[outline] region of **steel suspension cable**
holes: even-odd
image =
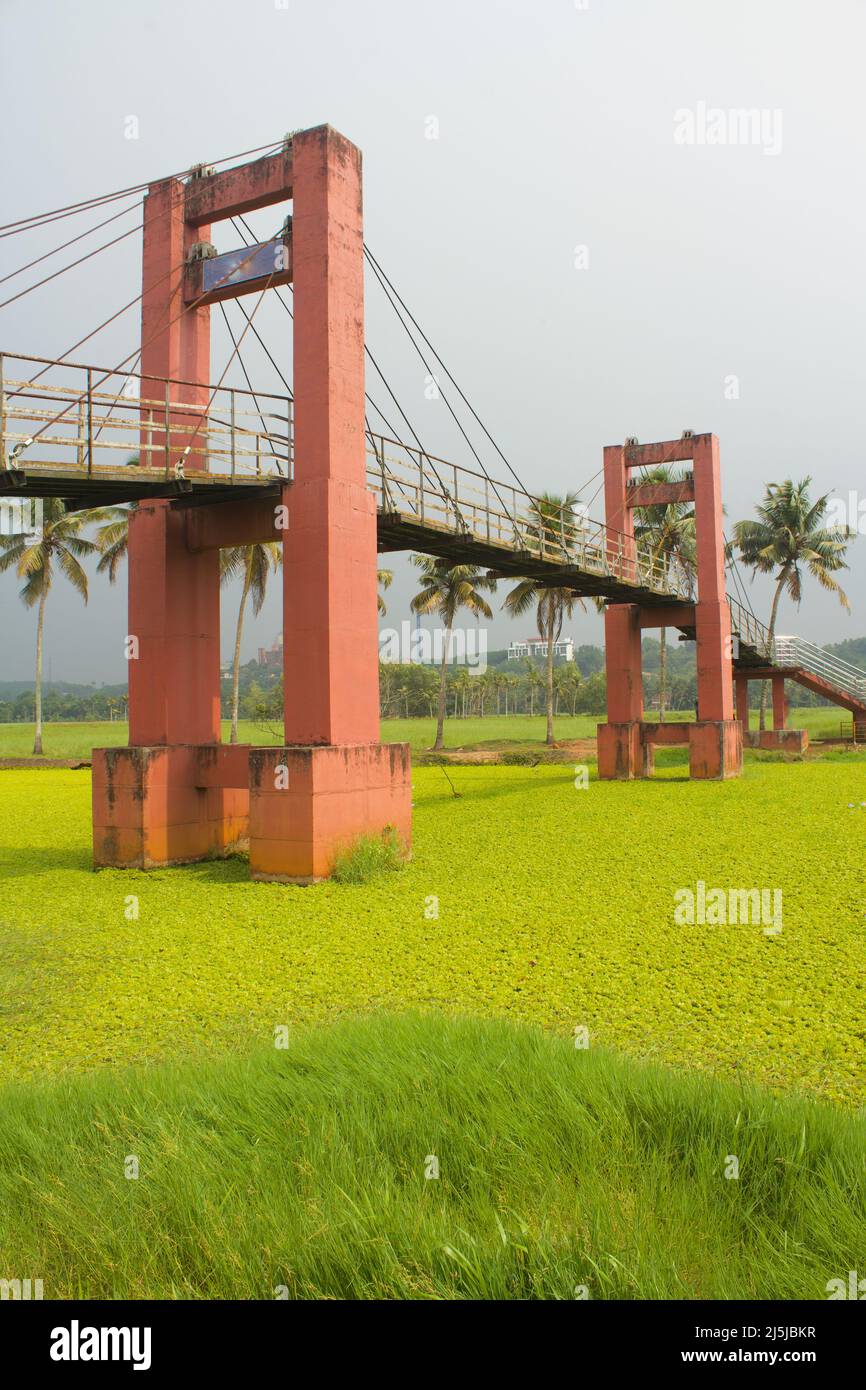
[[[274,447],[273,442],[256,394],[252,386],[249,374],[239,349],[239,343],[236,342],[223,302],[219,301],[219,305],[227,331],[237,354],[239,364],[253,400],[272,454],[275,461],[279,462],[278,456]],[[248,321],[248,326],[252,327],[251,317]]]
[[[122,241],[137,232],[142,230],[143,222],[135,226],[56,271],[31,285],[4,301],[0,302],[0,309],[4,308],[22,298],[34,290],[52,281],[72,269]]]
[[[452,407],[444,391],[439,387],[441,397],[485,477],[490,483],[499,502],[515,529],[515,533],[519,536],[520,530],[516,518],[512,515],[500,493],[495,480],[491,477],[461,422]],[[435,381],[432,369],[404,320],[375,263],[370,259],[371,266],[387,298],[412,344],[431,377]]]
[[[239,354],[241,344],[252,321],[261,305],[276,271],[274,270],[260,293],[249,322],[245,326],[226,363],[220,378],[213,388],[204,410],[198,417],[198,421],[184,449],[180,459],[176,465],[176,470],[183,467],[182,460],[190,454],[193,442],[201,430],[204,420],[208,418],[209,412],[217,393],[221,388],[226,375],[235,356]]]
[[[64,242],[15,270],[0,278],[0,285],[46,260],[104,227],[114,222],[134,210],[143,206],[143,200],[138,200],[119,212]]]
[[[409,448],[401,438],[399,430],[395,428],[376,401],[372,397],[369,392],[365,390],[365,398],[381,418],[391,433],[393,441],[405,449]],[[243,242],[248,246],[255,242],[255,234],[246,221],[243,216],[239,214],[237,219],[241,224],[243,231],[237,227],[234,217],[231,220],[234,227]],[[294,315],[292,309],[280,292],[280,287],[276,287],[275,293],[278,301],[288,315],[291,321],[294,322]],[[414,436],[422,453],[425,452],[416,434],[392,391],[388,386],[389,393],[409,426],[410,430]],[[280,376],[287,390],[291,391],[283,375],[268,352],[269,358]],[[365,419],[372,442],[372,432],[369,421],[365,415]],[[365,346],[365,354],[373,358],[365,344]],[[251,238],[251,242],[246,242],[244,232]],[[374,451],[378,460],[379,456],[374,444]],[[293,287],[289,285],[289,291],[293,293]],[[265,343],[261,343],[266,352]],[[376,369],[379,370],[377,365]]]
[[[174,316],[165,327],[161,327],[148,338],[137,351],[130,352],[112,369],[107,370],[94,385],[98,386],[111,377],[119,374],[136,355],[141,356],[148,345],[175,324],[186,313],[196,308],[204,298],[252,260],[254,252],[229,271],[213,286],[208,290],[203,292],[191,303],[183,306],[179,313]],[[85,391],[80,393],[61,411],[56,414],[29,438],[25,447],[28,447],[49,428],[63,418],[89,394]]]
[[[181,178],[190,173],[191,165],[184,169],[155,180],[151,179],[128,187],[59,208],[5,224],[0,224],[0,237],[8,236],[70,216],[93,207],[99,206],[148,189],[151,184],[173,178]],[[274,153],[284,146],[285,140],[272,141],[265,145],[206,162],[207,165],[215,166],[255,154],[269,152]]]
[[[365,242],[364,247],[365,255],[373,268],[378,270],[393,292],[396,298],[442,368],[488,439],[525,494],[531,495],[523,482],[464,393],[438,352],[433,345],[383,269],[370,250],[369,246]]]

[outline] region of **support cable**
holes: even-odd
[[[183,306],[179,313],[174,316],[165,327],[161,327],[148,338],[137,351],[140,358],[149,344],[169,329],[186,313],[196,308],[204,298],[218,288],[231,276],[235,274],[253,259],[254,252],[236,266],[232,267],[215,285],[204,291],[191,303]],[[85,391],[80,393],[62,410],[54,415],[36,432],[14,450],[10,458],[16,459],[24,448],[28,447],[48,429],[64,417],[89,394]],[[95,384],[96,388],[112,376],[118,375],[137,354],[134,350],[125,356],[115,367],[104,372]]]
[[[143,200],[138,200],[119,212],[64,242],[15,270],[0,278],[0,285],[46,260],[54,256],[63,250],[85,238],[95,232],[126,215],[130,212],[143,206]]]
[[[389,385],[385,382],[387,389],[422,453],[427,454],[418,436]],[[379,407],[369,394],[365,392],[366,398],[392,431],[394,441],[404,448],[409,448],[400,437],[399,433],[388,423],[387,419]],[[281,288],[277,287],[276,293],[279,302],[294,322],[293,310],[280,293]],[[238,220],[254,244],[256,236],[242,215],[238,215]],[[365,353],[373,363],[383,382],[385,379],[374,360],[369,350],[365,344]],[[293,294],[293,286],[289,285],[289,290]],[[239,231],[242,241],[244,235]],[[236,219],[231,218],[233,225]]]
[[[440,388],[441,397],[475,459],[484,476],[491,485],[499,502],[514,528],[516,537],[520,537],[520,529],[516,517],[512,515],[500,493],[495,480],[491,477],[461,422],[455,412],[444,391]],[[375,263],[370,257],[370,264],[387,298],[423,364],[433,379],[435,378],[431,367],[404,320]]]
[[[365,399],[381,418],[390,432],[393,442],[408,451],[410,447],[401,439],[399,430],[395,428],[376,401],[372,397],[369,392],[365,390]],[[238,215],[238,220],[242,226],[238,227],[235,218],[231,219],[233,225],[242,242],[248,246],[255,244],[256,239],[253,231],[242,216]],[[255,329],[252,329],[264,349],[292,399],[293,395],[288,383]],[[381,468],[383,460],[374,441],[374,436],[369,419],[365,414],[365,422],[369,439],[375,456]],[[278,302],[288,315],[291,321],[294,322],[294,313],[288,302],[283,297],[280,291],[280,287],[276,287],[275,291]],[[401,492],[408,498],[404,487],[396,477],[389,480],[396,484]],[[395,401],[405,418],[405,414],[394,396]],[[370,356],[369,351],[365,345],[365,353]],[[245,240],[249,235],[250,241]],[[288,290],[292,291],[291,284]]]
[[[460,397],[524,493],[531,495],[521,479],[471,404],[438,352],[433,345],[381,266],[365,242],[364,251],[370,264],[383,278],[430,350],[457,391]]]
[[[252,386],[249,374],[239,349],[239,344],[235,339],[223,302],[219,301],[219,305],[226,328],[238,358],[239,363],[248,388],[256,407],[263,430],[275,461],[279,464],[280,460],[274,447],[273,442],[256,394]],[[248,321],[248,326],[252,327],[251,317]]]
[[[98,325],[58,357],[38,371],[27,385],[32,385],[50,370],[52,366],[62,364],[71,353],[95,336],[123,313],[141,301],[144,293],[139,293],[119,310]],[[171,269],[157,280],[151,288],[156,288],[167,279],[183,270],[182,264]],[[174,204],[163,210],[159,217],[164,218],[173,210]],[[9,399],[20,393],[16,392]]]
[[[260,293],[249,322],[245,326],[226,363],[220,378],[213,388],[203,411],[198,417],[198,421],[180,457],[175,466],[175,475],[183,477],[183,461],[190,453],[193,442],[201,430],[204,420],[208,418],[209,412],[217,393],[221,388],[226,375],[235,356],[239,354],[241,344],[257,312],[261,305],[276,271],[274,270]]]
[[[34,290],[48,283],[95,256],[124,240],[135,233],[142,230],[143,222],[135,226],[56,271],[0,303],[0,309],[4,308],[22,298]]]
[[[97,195],[92,198],[6,224],[0,224],[0,238],[32,229],[91,208],[105,204],[136,193],[146,191],[153,183],[165,181],[172,178],[182,178],[190,173],[191,166],[156,180],[149,180],[107,194]],[[285,144],[284,139],[207,162],[211,166],[223,164],[255,154],[278,152]]]

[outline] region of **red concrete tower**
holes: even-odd
[[[296,482],[288,494],[288,525],[283,534],[285,749],[256,750],[251,754],[250,863],[255,878],[315,879],[328,873],[337,845],[392,825],[406,842],[410,835],[411,801],[408,745],[379,745],[375,500],[365,483],[363,259],[361,152],[327,126],[294,137],[293,253],[295,313]]]
[[[599,775],[604,778],[630,778],[651,772],[653,745],[689,742],[691,776],[701,778],[725,778],[739,774],[742,762],[742,732],[739,718],[735,717],[730,616],[727,604],[718,439],[713,435],[685,435],[681,440],[640,446],[633,443],[605,448],[604,467],[608,562],[613,572],[633,583],[635,578],[634,508],[672,502],[694,502],[697,592],[692,603],[609,604],[605,614],[608,722],[598,726]],[[641,648],[642,630],[659,626],[694,629],[697,646],[698,719],[692,724],[652,724],[644,720]],[[691,463],[691,475],[681,482],[662,484],[633,481],[631,471],[676,462]]]
[[[295,481],[281,487],[278,500],[238,500],[187,508],[167,500],[144,501],[129,525],[130,748],[94,751],[94,856],[96,864],[140,866],[189,861],[249,844],[253,876],[306,882],[328,875],[337,849],[364,835],[394,829],[407,844],[412,832],[408,745],[379,745],[375,501],[365,484],[362,188],[360,151],[327,125],[297,134],[279,153],[240,168],[152,185],[145,203],[142,318],[142,397],[156,403],[142,437],[143,462],[164,454],[166,468],[192,475],[208,465],[195,411],[172,412],[172,403],[206,407],[209,399],[209,304],[242,291],[220,281],[205,294],[193,247],[209,241],[211,222],[293,198],[290,269],[266,276],[264,286],[295,281]],[[285,746],[279,750],[220,746],[219,653],[219,548],[280,539],[284,557]]]

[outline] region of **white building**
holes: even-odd
[[[538,636],[510,642],[508,649],[508,660],[530,657],[547,658],[548,644],[546,639]],[[574,645],[572,637],[562,637],[554,643],[554,656],[562,658],[570,662],[574,662]]]

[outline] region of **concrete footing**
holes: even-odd
[[[337,852],[361,836],[394,830],[407,850],[411,843],[411,780],[409,744],[374,744],[254,749],[250,756],[250,868],[254,879],[309,883],[328,876]]]
[[[710,721],[698,721],[690,725],[689,754],[690,774],[692,778],[701,779],[723,780],[740,775],[742,770],[742,727],[739,720],[714,720]]]
[[[93,843],[94,865],[145,869],[215,857],[246,847],[248,832],[248,747],[211,744],[94,749],[92,768]]]
[[[328,876],[337,852],[362,835],[393,829],[407,849],[411,842],[411,770],[408,744],[292,747],[273,748],[213,745],[176,745],[98,749],[93,752],[93,866],[147,869],[219,857],[249,848],[252,877],[307,884]]]
[[[744,746],[756,749],[782,751],[793,754],[804,754],[809,745],[808,730],[781,728],[780,729],[743,732]]]
[[[652,724],[641,721],[600,724],[597,729],[598,763],[599,777],[603,779],[629,780],[652,775],[654,768],[654,750],[656,746],[688,745],[690,774],[693,778],[721,780],[739,775],[742,769],[742,732],[739,720],[714,720],[685,723]]]

